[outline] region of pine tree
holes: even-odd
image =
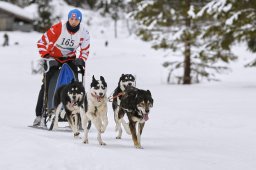
[[[200,11],[201,15],[207,16],[215,20],[215,24],[207,30],[206,34],[211,36],[213,35],[222,36],[221,42],[221,46],[224,48],[229,49],[234,43],[239,42],[246,42],[249,48],[252,52],[256,52],[256,11],[256,0],[242,0],[244,1],[230,0],[223,1],[221,0],[213,0],[208,4]],[[256,58],[254,61],[250,62],[247,66],[256,66]]]
[[[39,16],[36,20],[35,23],[35,30],[40,32],[44,32],[49,29],[52,24],[53,20],[52,18],[51,20],[51,14],[52,8],[49,4],[50,0],[37,0],[36,2],[38,5],[38,12]]]
[[[8,2],[12,4],[19,5],[17,6],[23,7],[27,6],[29,4],[30,0],[0,0],[3,1]]]
[[[82,7],[82,6],[84,2],[84,0],[74,0],[76,1],[72,0],[65,0],[65,2],[66,2],[70,5],[77,7]]]
[[[97,1],[95,0],[87,0],[87,2],[91,9],[93,9],[94,8]]]
[[[3,0],[1,1],[9,2],[10,3],[18,5],[17,4],[17,0]]]
[[[221,66],[217,64],[221,62],[219,61],[228,62],[236,58],[228,49],[222,49],[218,43],[217,37],[210,37],[202,36],[204,29],[207,28],[211,21],[201,19],[196,17],[196,14],[199,10],[207,1],[199,0],[165,0],[143,1],[137,1],[138,7],[135,11],[132,16],[138,21],[141,26],[138,32],[138,34],[143,40],[152,42],[155,49],[161,49],[172,50],[176,54],[183,57],[183,62],[181,59],[166,62],[162,65],[170,70],[168,80],[171,80],[171,77],[175,76],[176,82],[185,84],[198,83],[203,78],[210,80],[215,80],[215,72],[219,73],[228,68],[223,65]],[[183,75],[174,75],[176,69],[183,69]]]

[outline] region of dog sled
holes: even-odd
[[[44,87],[43,107],[42,110],[42,119],[40,125],[41,126],[29,126],[32,127],[41,129],[52,130],[53,128],[55,119],[58,119],[59,125],[58,131],[71,131],[71,129],[68,125],[65,110],[64,108],[61,108],[60,113],[58,113],[59,117],[56,117],[56,109],[54,105],[54,96],[56,92],[61,86],[66,85],[72,82],[73,81],[78,81],[84,83],[85,64],[83,60],[79,59],[76,59],[67,63],[62,64],[53,59],[45,59],[43,63],[44,75],[43,81]],[[56,70],[51,75],[47,74],[51,69],[52,69]],[[89,121],[88,128],[90,128],[91,124]],[[79,121],[80,123],[80,127],[82,127],[81,125],[81,121]]]

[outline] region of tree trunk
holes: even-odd
[[[114,28],[115,38],[117,38],[117,19],[114,19]]]
[[[184,64],[184,73],[183,80],[183,84],[191,84],[191,75],[190,77],[191,69],[191,63],[190,56],[191,54],[190,49],[190,45],[189,38],[186,38],[185,46],[185,50],[184,55],[185,55]]]
[[[126,19],[126,23],[127,29],[129,33],[129,36],[131,36],[132,32],[130,26],[129,21],[130,20]]]
[[[191,49],[190,42],[191,36],[189,32],[190,31],[191,23],[191,19],[188,15],[187,13],[190,7],[190,0],[186,0],[186,10],[185,8],[186,15],[185,22],[187,30],[187,31],[184,44],[185,44],[184,59],[184,69],[183,84],[191,84],[191,59],[190,61],[191,53]]]

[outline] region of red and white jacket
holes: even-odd
[[[76,52],[80,50],[80,53],[78,58],[83,58],[81,59],[87,60],[88,56],[89,56],[90,38],[89,33],[85,28],[85,27],[81,22],[80,27],[80,29],[75,33],[70,32],[68,31],[66,26],[66,22],[59,22],[51,27],[46,33],[44,33],[40,40],[39,40],[37,44],[39,51],[40,54],[42,58],[46,55],[48,54],[55,58],[55,60],[56,60],[62,63],[65,63],[66,61],[73,60],[76,55]]]

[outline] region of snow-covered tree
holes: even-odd
[[[214,25],[213,25],[207,29],[206,36],[210,36],[214,35],[222,37],[221,42],[222,47],[226,49],[230,49],[231,45],[237,42],[247,42],[248,47],[252,52],[256,52],[256,0],[245,0],[241,1],[235,0],[213,0],[205,6],[198,14],[202,16],[206,16],[215,20]],[[256,59],[247,65],[249,66],[256,66]]]
[[[83,5],[84,1],[85,0],[65,0],[65,2],[66,2],[70,5],[77,7],[81,7]]]
[[[208,2],[207,0],[146,0],[148,1],[134,0],[137,1],[138,8],[131,14],[138,22],[141,26],[137,33],[143,40],[152,42],[154,48],[159,49],[172,50],[178,57],[172,57],[162,65],[168,69],[169,69],[169,74],[168,81],[172,80],[176,83],[181,83],[185,84],[198,83],[203,78],[210,80],[216,80],[215,73],[219,73],[228,68],[223,64],[236,58],[230,51],[229,49],[223,49],[219,43],[219,36],[214,36],[210,37],[202,36],[202,34],[211,23],[213,21],[198,19],[196,14],[202,6]],[[182,70],[183,74],[181,71],[177,74],[174,70]]]
[[[27,6],[30,2],[32,0],[0,0],[3,1],[8,2],[19,6],[22,7],[23,7]]]
[[[53,20],[51,18],[52,8],[49,4],[50,0],[37,0],[36,2],[38,5],[38,16],[40,16],[36,19],[35,24],[35,30],[40,32],[44,32],[48,29],[49,29],[52,24]]]
[[[89,5],[91,9],[93,9],[97,1],[95,0],[87,0],[87,4]]]
[[[14,4],[17,4],[17,0],[1,0],[7,2]]]
[[[115,38],[117,38],[117,23],[119,19],[124,17],[125,1],[123,0],[99,0],[97,4],[97,6],[100,10],[100,11],[103,16],[109,16],[113,19],[114,23],[114,28]]]

